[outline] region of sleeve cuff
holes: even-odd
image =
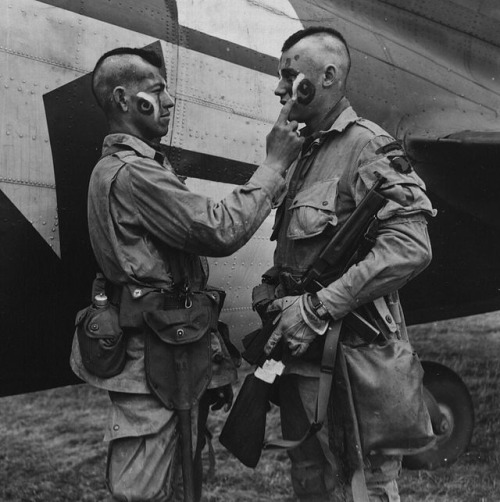
[[[250,179],[248,183],[254,184],[260,186],[269,193],[272,199],[273,203],[279,198],[285,189],[285,180],[282,175],[277,172],[266,164],[259,166]]]
[[[340,319],[358,307],[358,300],[352,297],[350,293],[343,283],[341,278],[328,286],[317,292],[317,295],[334,320]]]

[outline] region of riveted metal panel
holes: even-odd
[[[5,349],[0,355],[0,395],[30,391],[77,382],[67,365],[76,311],[89,303],[89,290],[94,268],[86,224],[86,197],[88,176],[99,153],[106,129],[102,112],[96,109],[90,90],[90,72],[99,56],[107,50],[124,45],[143,47],[156,40],[148,36],[34,0],[20,0],[0,4],[0,82],[3,106],[0,121],[2,152],[0,156],[1,260],[2,291],[0,295],[0,319],[2,342]],[[165,42],[158,42],[170,70],[171,87],[175,93],[177,47]],[[61,237],[61,259],[57,258]]]

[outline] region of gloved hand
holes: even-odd
[[[325,333],[328,327],[328,321],[320,319],[313,313],[308,303],[307,295],[299,296],[287,296],[274,301],[268,308],[268,312],[280,312],[275,321],[276,327],[263,350],[268,356],[281,338],[285,340],[293,356],[299,356],[303,354],[317,335],[321,335]]]
[[[223,386],[207,390],[210,408],[213,411],[220,410],[224,405],[224,411],[228,412],[231,408],[234,396],[233,390],[231,384],[227,384]]]

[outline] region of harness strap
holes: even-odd
[[[318,432],[322,427],[326,417],[328,405],[331,389],[339,339],[342,325],[342,319],[331,323],[325,335],[325,344],[321,364],[321,372],[319,382],[315,419],[310,425],[308,430],[300,440],[291,440],[279,439],[266,442],[263,447],[265,449],[288,449],[295,448]]]
[[[369,498],[364,471],[364,461],[357,417],[347,367],[345,357],[341,348],[340,356],[338,359],[340,366],[340,370],[344,378],[347,392],[346,395],[349,414],[352,421],[353,429],[355,455],[357,465],[351,479],[351,488],[354,502],[369,502]]]
[[[321,363],[321,372],[319,382],[315,418],[302,438],[298,440],[290,440],[280,439],[269,441],[263,445],[263,449],[291,449],[296,447],[313,436],[321,429],[326,418],[331,391],[336,361],[340,361],[340,369],[344,376],[346,381],[349,411],[353,422],[354,442],[357,461],[357,466],[351,478],[351,488],[354,502],[369,502],[368,491],[364,471],[364,462],[358,423],[344,356],[341,351],[341,357],[337,358],[342,320],[331,322],[325,336],[325,343]]]

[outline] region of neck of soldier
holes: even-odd
[[[138,128],[137,126],[129,121],[124,120],[120,120],[120,118],[110,118],[108,121],[109,134],[126,134],[134,136],[149,144],[155,144],[159,143],[161,138],[154,137],[150,137],[151,135],[145,134],[143,130]]]
[[[306,124],[307,136],[310,136],[320,131],[329,129],[340,114],[345,108],[344,94],[339,97],[336,97],[326,108],[326,110],[321,109],[322,113],[319,113],[309,121]]]

